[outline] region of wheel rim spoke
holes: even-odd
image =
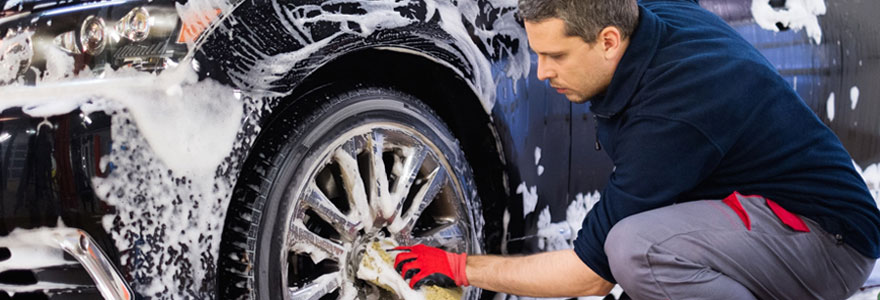
[[[402,218],[399,218],[388,227],[389,231],[397,234],[399,238],[408,239],[411,235],[412,231],[419,218],[424,211],[433,201],[447,180],[447,174],[445,169],[437,167],[428,177],[426,184],[424,184],[414,197],[413,201],[408,210],[404,213]]]
[[[460,251],[465,249],[456,249],[465,242],[466,229],[460,224],[456,222],[444,225],[428,232],[426,235],[413,238],[414,242],[434,247],[438,247],[445,248],[449,250],[456,250]]]
[[[403,206],[413,184],[418,176],[418,172],[427,156],[427,152],[419,146],[404,149],[405,156],[406,158],[404,162],[396,162],[395,167],[392,172],[397,176],[391,195],[391,199],[392,203],[396,203],[393,214],[389,220],[392,224],[397,220]]]
[[[339,165],[344,186],[347,192],[349,204],[353,207],[351,214],[356,219],[360,221],[364,228],[369,229],[373,229],[373,219],[370,206],[368,202],[366,193],[362,178],[358,170],[358,164],[352,151],[347,151],[343,149],[338,149],[334,154],[335,159]]]
[[[291,224],[288,238],[289,248],[296,253],[304,253],[309,254],[314,262],[318,263],[328,258],[332,258],[337,261],[341,260],[345,253],[345,248],[341,245],[329,239],[320,236],[310,231],[302,224],[299,219]]]
[[[357,233],[361,226],[360,222],[355,222],[351,220],[344,214],[315,186],[311,185],[309,189],[305,193],[303,200],[307,206],[313,209],[317,214],[331,225],[348,241],[352,241],[356,239]]]
[[[316,300],[338,289],[342,280],[341,276],[341,272],[333,272],[321,276],[302,287],[298,288],[289,288],[289,295],[291,300]]]
[[[369,135],[370,167],[369,189],[370,189],[370,201],[376,221],[373,225],[384,223],[387,219],[393,215],[393,211],[397,205],[390,200],[389,185],[385,165],[383,160],[384,148],[384,136],[379,130],[373,130]]]

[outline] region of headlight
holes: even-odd
[[[172,31],[177,24],[175,11],[161,8],[151,8],[157,12],[161,20],[157,22],[155,17],[151,16],[150,10],[144,7],[134,7],[117,21],[107,22],[102,18],[92,15],[87,16],[82,22],[79,30],[66,31],[55,36],[53,40],[54,45],[70,54],[87,54],[93,56],[100,55],[108,45],[114,49],[122,51],[122,59],[137,57],[138,61],[147,59],[150,54],[159,55],[154,44],[151,44],[148,40],[155,27],[159,27],[157,34],[152,41],[160,40],[163,44],[171,38]]]
[[[93,16],[88,16],[83,22],[79,31],[67,31],[56,36],[54,40],[55,45],[68,53],[75,54],[85,53],[91,55],[99,55],[104,49],[108,38],[113,38],[112,42],[119,42],[121,37],[133,42],[139,42],[144,41],[148,37],[153,24],[153,20],[146,9],[142,7],[136,7],[119,20],[113,28],[108,28],[102,18]]]
[[[40,80],[76,77],[83,70],[100,73],[107,66],[112,68],[129,67],[143,71],[158,71],[177,64],[189,51],[188,47],[219,15],[220,11],[208,13],[206,18],[182,22],[175,7],[176,2],[168,0],[139,1],[135,0],[111,0],[58,6],[38,12],[23,13],[12,17],[0,18],[0,86],[24,78],[23,84],[34,84]],[[46,78],[47,70],[52,76]]]
[[[105,23],[100,17],[88,16],[83,23],[80,32],[80,43],[82,52],[92,55],[100,54],[105,49]]]
[[[74,54],[78,54],[83,53],[79,49],[79,47],[76,42],[76,35],[74,31],[69,31],[59,35],[55,37],[54,42],[55,46],[56,46],[68,53]]]
[[[153,24],[153,20],[150,16],[148,11],[142,7],[138,7],[133,9],[122,18],[116,25],[116,32],[131,41],[136,42],[140,42],[147,38],[148,35]]]

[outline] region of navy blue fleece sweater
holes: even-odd
[[[591,109],[598,117],[598,139],[615,166],[600,200],[587,216],[575,242],[575,252],[593,270],[607,280],[614,282],[603,247],[607,234],[616,223],[627,216],[680,202],[704,199],[721,199],[735,191],[766,196],[790,211],[818,222],[825,231],[840,235],[843,241],[868,257],[877,258],[880,254],[880,214],[864,182],[855,170],[850,156],[830,129],[821,122],[763,56],[720,18],[703,9],[694,1],[641,1],[639,24],[606,92],[591,100]]]

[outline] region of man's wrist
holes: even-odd
[[[447,252],[447,259],[450,265],[450,268],[456,285],[461,286],[468,286],[469,283],[466,272],[467,266],[467,253],[461,253],[459,254],[455,253]]]

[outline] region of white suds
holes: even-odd
[[[53,291],[55,292],[63,290],[72,290],[80,287],[79,285],[65,284],[45,282],[37,282],[36,284],[22,285],[0,284],[0,291],[6,292],[9,296],[13,296],[17,293],[28,293],[40,291]]]
[[[452,53],[461,53],[466,60],[474,67],[471,71],[474,79],[474,89],[478,94],[486,112],[491,112],[496,102],[496,83],[491,70],[491,63],[476,44],[472,43],[458,43],[454,44],[439,42],[434,44]],[[458,6],[453,6],[453,1],[441,1],[435,3],[440,14],[441,18],[440,24],[446,32],[450,34],[458,41],[463,41],[472,40],[472,35],[466,28],[462,22],[462,16],[475,15],[474,13],[479,12],[476,1],[457,1]],[[491,46],[483,44],[489,49]],[[520,53],[525,52],[521,50]]]
[[[328,10],[320,5],[274,5],[278,15],[290,20],[282,24],[284,29],[303,46],[290,52],[271,55],[259,53],[247,53],[256,56],[255,62],[231,72],[231,76],[238,86],[245,86],[261,90],[271,90],[278,80],[290,73],[297,63],[321,53],[329,43],[344,35],[355,35],[366,37],[379,30],[403,27],[421,21],[396,11],[413,5],[414,1],[379,0],[373,1],[351,0],[339,0],[337,4],[350,3],[359,5],[365,13],[349,14]],[[456,54],[473,68],[465,70],[466,74],[456,68],[452,69],[466,79],[479,98],[485,110],[490,113],[495,102],[496,82],[501,78],[493,78],[492,66],[487,56],[475,42],[480,42],[489,55],[495,57],[511,57],[507,62],[505,75],[514,80],[526,78],[530,67],[527,45],[524,30],[515,20],[515,9],[503,10],[504,14],[495,19],[493,24],[482,24],[470,31],[462,20],[475,20],[478,15],[483,14],[476,2],[468,1],[455,2],[439,1],[425,1],[417,4],[426,6],[426,19],[439,18],[439,25],[452,36],[450,40],[435,43],[437,47]],[[312,31],[313,25],[320,22],[330,22],[342,24],[340,30],[332,35],[318,38]],[[519,43],[518,47],[498,47],[492,39],[500,35],[510,36]],[[326,60],[332,59],[332,55],[316,56]],[[483,30],[483,26],[491,26],[492,30]],[[516,7],[515,2],[504,3]],[[349,23],[358,25],[350,27]]]
[[[567,222],[552,223],[549,206],[543,209],[540,214],[537,223],[538,229],[538,248],[547,251],[563,250],[572,248],[573,234],[570,227]]]
[[[212,273],[195,270],[216,270],[216,259],[227,206],[236,178],[217,174],[237,174],[244,148],[251,144],[259,131],[258,121],[264,111],[262,100],[241,99],[232,88],[208,79],[200,81],[188,61],[181,62],[176,68],[166,69],[159,75],[142,72],[126,67],[115,70],[104,66],[99,73],[86,68],[75,73],[73,57],[50,44],[37,50],[46,57],[45,71],[38,75],[34,86],[9,85],[0,87],[0,111],[19,106],[24,113],[34,117],[46,117],[65,114],[80,108],[83,112],[81,117],[87,119],[90,113],[100,111],[111,116],[111,153],[101,158],[100,165],[110,175],[93,177],[92,182],[96,196],[114,209],[100,220],[120,252],[120,267],[133,277],[132,287],[143,296],[159,298],[206,298],[214,293]],[[33,255],[48,254],[47,250],[33,250]],[[59,260],[42,259],[46,263],[63,263]],[[40,124],[55,128],[49,121]],[[249,118],[244,118],[246,107]]]
[[[233,181],[216,176],[216,172],[228,170],[237,159],[230,156],[234,150],[252,142],[254,137],[242,135],[243,106],[247,107],[252,118],[246,121],[257,130],[256,121],[260,113],[254,109],[262,102],[251,100],[247,103],[236,98],[233,89],[210,80],[197,81],[197,76],[191,68],[183,67],[167,70],[158,76],[125,69],[105,72],[102,80],[80,80],[68,82],[51,82],[69,76],[70,69],[63,67],[67,56],[62,53],[57,56],[58,68],[50,67],[42,82],[33,87],[6,86],[0,89],[4,96],[0,108],[21,107],[24,112],[35,117],[58,115],[80,108],[86,117],[93,111],[102,111],[112,116],[112,151],[101,159],[101,165],[114,168],[106,178],[93,177],[96,196],[115,208],[115,214],[108,214],[101,220],[104,227],[112,236],[122,254],[121,267],[130,269],[134,278],[150,278],[131,285],[140,293],[146,295],[183,295],[189,291],[199,291],[207,274],[193,270],[216,268],[215,259]],[[147,257],[163,257],[146,266]],[[167,289],[183,285],[185,289]],[[192,66],[189,62],[178,66]]]
[[[121,268],[129,270],[132,277],[136,279],[132,287],[141,294],[163,299],[194,298],[204,298],[213,295],[211,273],[195,271],[215,269],[222,230],[234,180],[216,176],[195,176],[178,173],[165,164],[166,159],[160,158],[145,138],[145,134],[133,123],[134,116],[117,103],[106,101],[95,104],[105,106],[112,118],[112,151],[101,159],[101,165],[114,167],[107,178],[93,177],[92,182],[97,196],[115,208],[115,213],[106,215],[102,218],[102,225],[110,233],[121,254]],[[235,172],[238,149],[253,141],[253,137],[245,137],[225,149],[214,149],[210,151],[227,151],[228,158],[214,167],[220,172]],[[259,115],[252,106],[247,105],[249,114]],[[243,134],[240,128],[237,134]]]
[[[478,3],[471,1],[450,2],[446,1],[426,1],[422,2],[386,0],[367,1],[357,0],[339,0],[337,4],[349,3],[356,4],[364,9],[364,13],[350,14],[327,10],[320,5],[274,5],[278,15],[290,20],[281,25],[302,46],[294,51],[272,55],[266,55],[249,51],[248,55],[256,55],[256,61],[230,73],[237,85],[262,90],[271,90],[278,80],[290,73],[298,62],[314,57],[324,60],[333,59],[332,55],[320,55],[329,43],[344,35],[356,35],[366,37],[379,30],[403,27],[421,21],[410,16],[406,16],[396,11],[414,4],[426,6],[426,19],[439,18],[439,25],[452,36],[447,40],[437,41],[435,46],[460,56],[456,58],[473,67],[465,70],[452,69],[468,81],[469,85],[479,97],[486,112],[491,112],[495,102],[498,78],[493,77],[492,64],[487,57],[510,57],[504,65],[507,77],[516,81],[529,75],[530,59],[524,29],[516,22],[515,9],[501,9],[502,14],[495,19],[493,24],[464,24],[465,20],[471,22],[484,13]],[[330,22],[342,24],[340,30],[331,36],[318,38],[312,32],[313,25],[320,22]],[[507,36],[518,43],[518,47],[499,46],[495,40],[499,36]],[[501,5],[517,6],[513,1],[507,1]],[[481,48],[490,52],[485,54]],[[482,43],[481,47],[473,42]],[[357,24],[356,28],[348,25]]]
[[[19,0],[7,0],[2,10],[8,10],[19,5],[23,1]]]
[[[859,96],[860,92],[858,87],[857,86],[853,86],[850,90],[851,110],[855,110],[856,107],[859,100]]]
[[[541,165],[539,163],[541,159],[541,155],[542,151],[540,147],[536,147],[535,150],[534,157],[535,155],[535,164],[537,167],[537,172],[538,176],[542,175],[544,171],[544,167]]]
[[[527,187],[525,182],[522,182],[517,188],[515,193],[523,195],[523,217],[526,217],[530,213],[534,212],[538,201],[537,188],[536,186]]]
[[[334,159],[339,165],[342,179],[345,185],[346,190],[351,191],[353,199],[354,205],[350,213],[352,218],[362,221],[358,229],[365,228],[370,231],[373,227],[373,220],[371,210],[363,181],[358,179],[359,175],[355,173],[358,168],[358,162],[352,155],[340,148],[334,152]],[[361,132],[351,132],[352,135]]]
[[[31,38],[34,32],[30,31],[26,31],[13,35],[4,37],[7,33],[0,32],[0,49],[4,49],[5,53],[0,53],[0,85],[14,81],[22,71],[22,61],[30,62],[32,60],[34,53]]]
[[[588,212],[589,212],[602,197],[598,190],[585,195],[581,193],[576,194],[575,200],[569,206],[566,212],[566,220],[571,228],[573,233],[576,235],[580,230]],[[576,236],[572,237],[576,239]]]
[[[120,104],[131,113],[141,133],[162,161],[178,175],[193,177],[213,177],[216,169],[232,148],[242,116],[241,100],[235,99],[232,89],[210,80],[197,81],[197,76],[191,68],[181,67],[163,73],[159,76],[123,70],[104,72],[108,78],[97,80],[60,83],[44,83],[34,87],[12,87],[0,88],[5,98],[0,102],[0,111],[12,107],[21,107],[25,113],[35,117],[43,117],[63,114],[80,107],[84,110],[97,111],[107,109],[93,99],[110,100]],[[58,67],[60,73],[52,76],[65,76],[69,70]]]
[[[337,32],[329,37],[304,46],[298,50],[264,57],[245,70],[230,70],[230,75],[237,81],[239,86],[251,86],[251,89],[264,90],[269,90],[273,88],[275,83],[291,72],[290,68],[300,61],[306,59],[317,51],[326,47],[334,39],[342,35],[342,32]]]
[[[535,157],[535,165],[539,165],[539,164],[541,157],[542,151],[540,147],[535,147],[534,155]]]
[[[45,69],[38,79],[38,86],[40,83],[57,81],[74,75],[74,64],[75,66],[74,58],[53,45],[54,46],[46,46],[41,49],[37,49],[46,57],[46,64]]]
[[[587,214],[599,200],[601,197],[600,192],[596,191],[585,195],[581,193],[576,195],[575,199],[571,202],[566,211],[566,218],[563,222],[552,223],[549,206],[542,211],[537,224],[539,229],[538,234],[538,247],[543,250],[550,251],[572,248],[578,232],[581,229],[583,221]]]
[[[75,73],[73,57],[50,44],[35,50],[46,55],[46,68],[37,78],[34,86],[9,85],[0,87],[0,111],[19,106],[24,113],[34,117],[46,117],[65,114],[78,109],[82,110],[82,118],[87,119],[90,113],[100,111],[111,116],[111,153],[101,158],[100,165],[110,174],[106,177],[92,177],[96,196],[114,209],[102,218],[102,225],[111,236],[121,254],[121,267],[133,277],[132,287],[142,295],[160,298],[206,297],[213,292],[213,274],[193,270],[216,270],[216,259],[227,206],[236,179],[221,174],[237,174],[243,148],[251,144],[259,131],[258,123],[263,111],[263,102],[246,97],[242,99],[237,91],[209,79],[199,81],[192,62],[184,61],[158,75],[142,72],[126,67],[114,70],[106,65],[96,72],[86,68]],[[40,124],[55,128],[49,121]],[[246,107],[249,118],[244,118]],[[189,1],[203,4],[207,1]]]
[[[6,236],[0,237],[0,247],[7,247],[10,253],[9,258],[0,262],[0,272],[17,269],[34,269],[62,265],[77,264],[77,261],[69,261],[64,259],[63,252],[60,248],[60,242],[63,237],[69,234],[76,234],[79,230],[65,227],[59,218],[57,227],[43,227],[31,229],[16,228]]]
[[[472,34],[479,38],[473,39],[480,41],[485,49],[491,52],[490,55],[503,57],[506,56],[510,57],[505,68],[505,76],[512,79],[516,82],[520,79],[526,79],[530,71],[531,63],[531,59],[529,51],[519,51],[515,52],[509,47],[503,47],[499,49],[493,46],[493,40],[500,36],[520,37],[514,39],[518,44],[518,49],[528,49],[528,42],[526,38],[524,28],[516,20],[517,9],[502,9],[508,7],[517,8],[517,1],[513,0],[500,0],[491,2],[495,8],[500,10],[499,14],[491,26],[492,30],[486,30],[487,25],[477,24],[472,24],[475,28]],[[457,18],[472,21],[478,19],[479,14],[484,14],[488,6],[484,6],[477,1],[459,1],[457,9],[461,16],[454,16]],[[502,74],[497,74],[494,82],[497,82]],[[484,86],[490,83],[484,82]],[[514,83],[514,87],[518,86]]]
[[[829,97],[826,103],[826,107],[827,115],[830,121],[833,121],[835,116],[835,96],[833,92],[832,92]]]
[[[586,195],[582,193],[577,194],[574,200],[567,209],[566,214],[566,220],[555,223],[551,223],[551,215],[548,207],[542,210],[538,220],[538,245],[539,249],[546,251],[560,250],[573,248],[573,242],[577,237],[577,233],[581,228],[583,221],[587,214],[601,198],[599,191],[595,191]],[[523,297],[498,293],[493,299],[496,300],[562,300],[571,298],[543,298]],[[615,285],[610,294],[614,295],[615,299],[619,298],[623,291],[619,285]],[[599,300],[606,298],[603,296],[586,296],[575,298],[579,300]]]
[[[761,27],[767,30],[778,31],[777,22],[795,31],[804,29],[809,37],[817,44],[821,44],[822,32],[821,28],[818,22],[818,16],[826,14],[826,5],[824,0],[789,0],[785,2],[785,8],[777,10],[773,8],[767,0],[752,0],[751,9],[752,15],[757,24]]]
[[[57,248],[46,245],[6,245],[11,254],[10,259],[0,262],[0,272],[18,269],[34,269],[54,266],[76,264],[76,261],[68,261],[63,258],[63,251]],[[0,245],[6,244],[2,241],[0,241]],[[29,239],[34,237],[28,237]]]
[[[29,270],[68,265],[80,264],[74,260],[65,260],[64,252],[60,247],[61,242],[66,236],[79,234],[77,229],[66,227],[59,217],[57,227],[42,227],[31,229],[16,228],[6,236],[0,237],[0,246],[8,249],[10,257],[0,262],[0,273],[10,270]],[[64,284],[38,281],[37,283],[20,285],[0,284],[0,290],[12,296],[16,293],[20,293],[51,290],[55,291],[78,288],[78,285]]]

